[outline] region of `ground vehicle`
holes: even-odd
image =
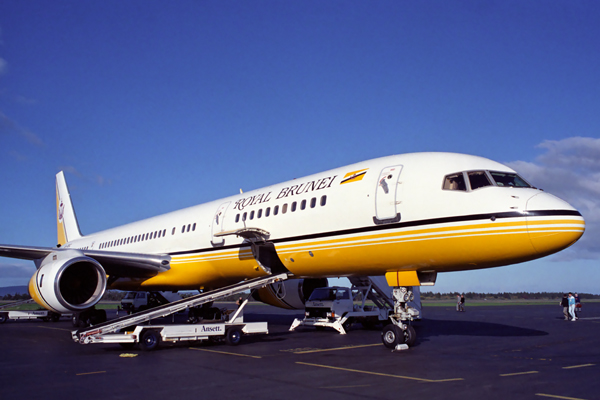
[[[27,320],[40,319],[44,321],[51,321],[55,322],[59,320],[62,315],[48,310],[7,310],[5,311],[0,311],[0,323],[3,323],[10,319],[15,320]],[[33,303],[33,299],[18,301],[2,305],[0,309],[14,307],[19,306],[24,304]]]
[[[332,327],[344,335],[352,323],[359,322],[366,326],[371,326],[375,325],[381,321],[387,321],[389,313],[389,307],[384,307],[380,308],[375,305],[365,305],[366,297],[362,295],[362,300],[360,304],[356,304],[355,300],[360,292],[356,291],[352,292],[350,288],[342,287],[316,288],[305,305],[305,318],[302,320],[296,318],[289,330],[293,330],[300,325],[314,326],[319,328],[326,327]]]
[[[295,319],[291,326],[290,331],[301,325],[314,326],[318,328],[332,327],[343,335],[354,322],[360,322],[366,327],[373,327],[381,322],[385,325],[382,332],[382,341],[387,348],[395,348],[402,344],[413,345],[416,339],[415,329],[409,324],[415,320],[421,318],[420,291],[419,287],[409,288],[392,288],[388,285],[383,277],[373,276],[369,277],[350,277],[352,288],[340,287],[316,288],[305,305],[305,319]],[[368,299],[373,304],[366,304]]]
[[[143,349],[151,350],[157,347],[162,340],[174,342],[185,340],[193,341],[206,340],[216,336],[224,336],[227,343],[234,345],[238,344],[243,334],[268,333],[267,322],[244,322],[242,312],[247,300],[230,316],[228,321],[212,321],[199,324],[171,325],[140,325],[154,319],[171,315],[190,307],[195,307],[210,303],[226,297],[262,287],[269,284],[287,279],[287,273],[260,277],[245,281],[227,287],[216,289],[174,302],[165,304],[133,314],[71,332],[73,340],[81,344],[98,343],[118,343],[126,347],[132,346],[139,342]]]
[[[172,292],[137,292],[133,291],[131,292],[127,292],[125,296],[121,301],[121,308],[128,313],[133,313],[171,302],[182,299],[179,294]]]

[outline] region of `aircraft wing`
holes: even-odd
[[[45,247],[19,246],[7,245],[0,245],[0,256],[3,257],[15,258],[29,260],[35,260],[43,258],[56,249]]]
[[[116,252],[112,252],[93,250],[78,250],[86,256],[94,259],[100,263],[108,275],[123,277],[145,277],[152,276],[170,269],[170,256],[165,254],[147,254]],[[5,257],[29,260],[37,260],[42,259],[52,252],[68,251],[76,249],[24,246],[4,245],[0,245],[0,256]]]

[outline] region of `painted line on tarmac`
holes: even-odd
[[[92,372],[82,373],[76,374],[76,376],[80,376],[87,375],[97,374],[106,373],[106,371],[95,371],[97,372]]]
[[[259,356],[248,355],[244,354],[227,352],[221,351],[204,349],[191,347],[188,349],[194,350],[208,352],[221,354],[238,356],[243,357],[253,358],[257,359],[261,359],[263,357]]]
[[[72,330],[61,328],[50,327],[42,326],[35,326],[38,328],[49,329],[53,330],[57,330],[71,332]]]
[[[553,398],[559,399],[570,400],[585,400],[585,399],[570,397],[554,395],[538,393],[534,394],[537,396]]]
[[[580,317],[577,319],[582,320],[600,320],[600,317]]]
[[[363,374],[372,375],[402,379],[424,382],[431,383],[435,383],[455,381],[461,381],[465,379],[459,378],[445,379],[435,380],[404,376],[382,373],[345,368],[317,364],[301,362],[296,362],[296,364],[311,366],[322,368],[351,372],[361,373]]]
[[[345,350],[368,347],[379,346],[384,345],[381,343],[375,343],[377,344],[361,345],[351,346],[335,348],[323,349],[314,349],[302,351],[293,352],[293,354],[305,354],[321,352],[322,352]]]
[[[536,374],[540,372],[538,371],[529,371],[525,372],[513,373],[504,374],[500,374],[500,376],[505,377],[512,376],[525,375],[532,374]]]
[[[329,386],[321,387],[318,389],[338,389],[351,388],[368,387],[373,386],[369,384],[367,385],[360,385],[342,386]]]
[[[561,369],[571,369],[580,368],[594,366],[597,364],[582,364],[584,365],[579,365],[564,367]]]

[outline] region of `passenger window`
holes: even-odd
[[[485,171],[471,171],[473,172],[468,172],[469,180],[471,188],[471,190],[476,190],[476,189],[492,185]]]
[[[172,230],[172,235],[176,234],[175,233],[176,228],[174,227]]]
[[[246,221],[247,217],[247,213],[245,212],[244,212],[242,217],[242,221]]]
[[[525,188],[532,187],[525,180],[516,174],[512,173],[499,172],[495,171],[489,171],[498,186],[505,187],[527,187]]]
[[[162,236],[164,236],[162,237],[166,236],[166,229],[164,229],[163,232]]]
[[[326,204],[327,196],[325,195],[321,197],[320,204],[321,206],[325,206]]]
[[[240,214],[237,214],[235,220],[236,223],[238,223],[240,219]]]
[[[270,215],[270,207],[268,207],[265,211],[265,217],[269,217]]]
[[[254,210],[250,212],[250,220],[253,220],[254,218],[255,212]]]
[[[182,228],[181,233],[185,233],[185,225],[183,225]]]
[[[196,227],[196,223],[194,223],[192,227],[192,231],[195,231]]]
[[[313,208],[316,206],[316,198],[312,198],[310,203],[310,207]]]
[[[463,173],[455,173],[457,174],[447,175],[445,178],[443,188],[445,190],[455,190],[466,191],[466,185]]]
[[[285,214],[287,211],[288,205],[286,202],[282,207],[282,214]]]
[[[274,215],[278,215],[279,210],[279,206],[278,205],[274,207],[274,211],[273,213]]]
[[[303,210],[306,208],[306,200],[302,200],[300,204],[300,209]]]
[[[297,207],[297,202],[293,202],[291,205],[291,212],[295,212]]]
[[[257,219],[261,218],[262,216],[262,209],[259,209],[257,213]]]

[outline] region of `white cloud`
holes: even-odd
[[[27,281],[34,274],[36,270],[35,266],[33,262],[29,263],[31,265],[26,265],[19,263],[7,261],[7,262],[0,261],[0,278],[4,279],[9,278],[27,278]]]
[[[571,249],[561,253],[557,259],[600,259],[600,139],[581,137],[572,137],[557,141],[545,141],[537,147],[547,150],[533,162],[518,161],[507,163],[532,184],[567,201],[579,210],[586,220],[586,232],[576,245]]]
[[[0,134],[10,134],[15,133],[25,139],[31,144],[39,147],[43,147],[44,143],[42,139],[36,134],[23,127],[0,111]]]
[[[8,63],[2,58],[0,58],[0,75],[5,74],[8,70]]]

